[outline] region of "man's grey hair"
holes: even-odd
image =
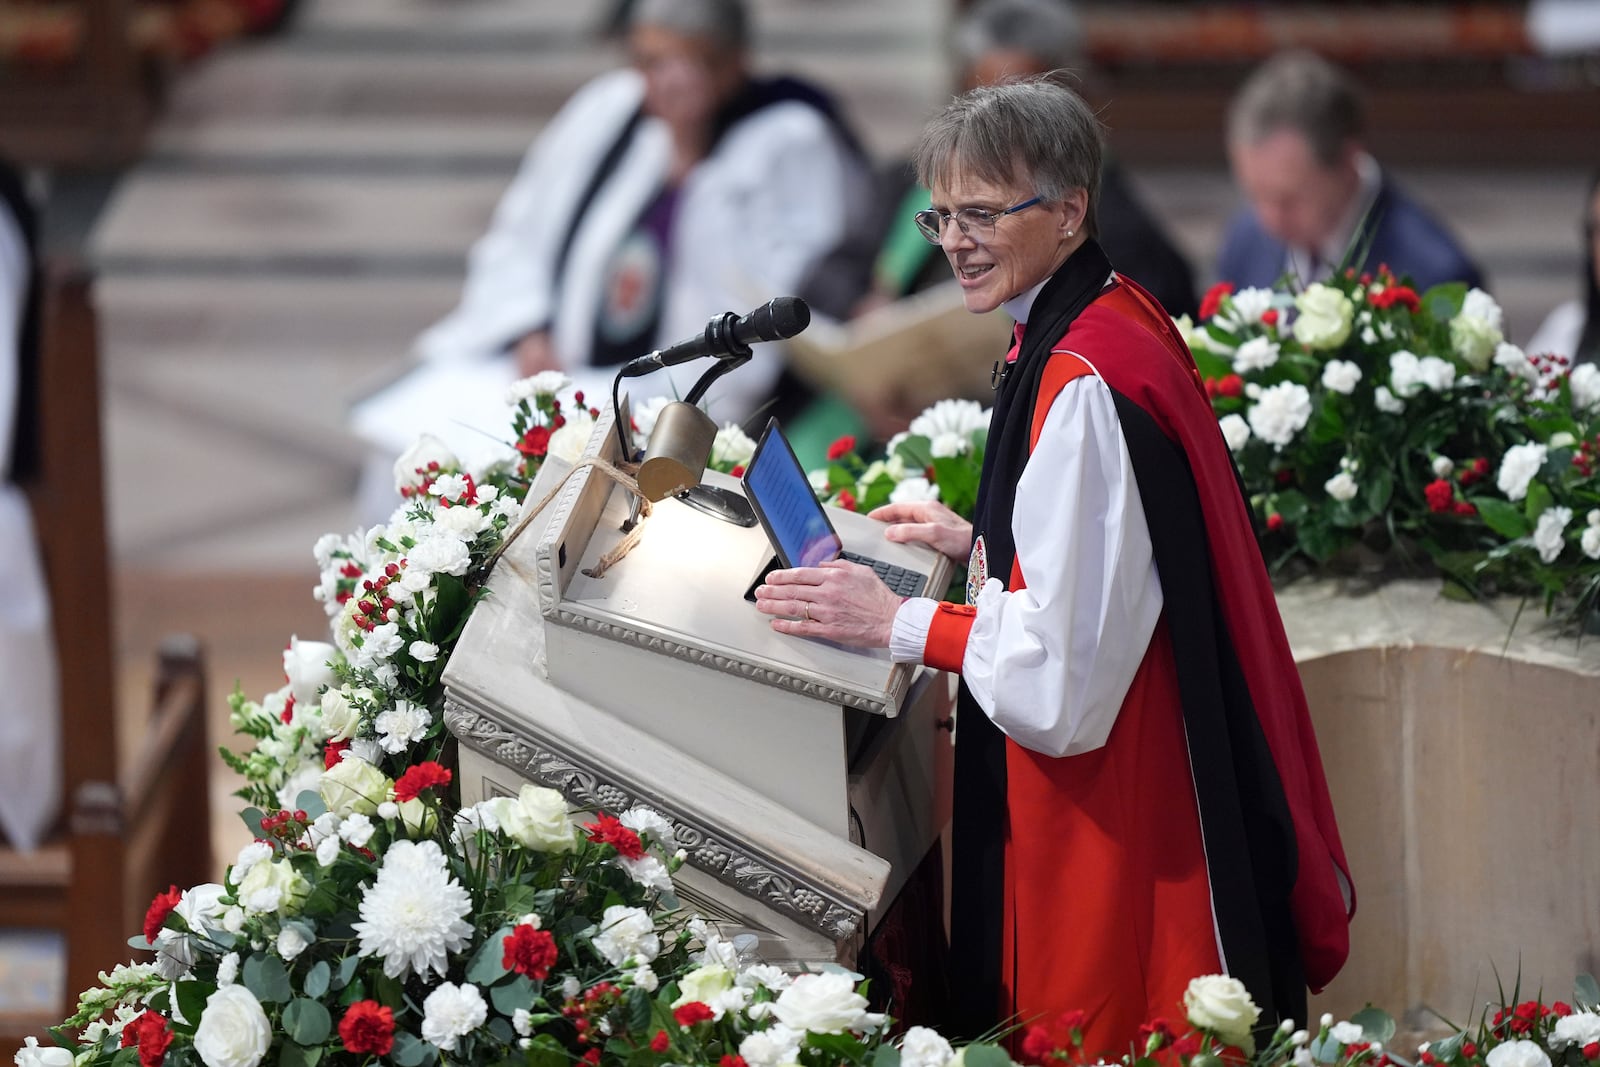
[[[926,187],[946,183],[957,173],[998,185],[1027,184],[1042,201],[1059,202],[1073,189],[1085,190],[1088,202],[1082,232],[1094,237],[1102,160],[1101,124],[1081,97],[1072,90],[1043,78],[976,88],[957,97],[928,123],[914,151],[914,163],[919,181]]]
[[[638,0],[629,24],[634,26],[645,25],[662,28],[687,36],[700,38],[741,50],[749,46],[750,22],[747,8],[743,0]]]
[[[982,0],[956,27],[952,36],[952,46],[957,62],[963,70],[971,69],[985,54],[997,51],[1017,51],[1037,58],[1044,68],[1081,68],[1084,59],[1082,26],[1068,0]]]
[[[1315,159],[1327,168],[1339,163],[1348,143],[1362,136],[1364,125],[1364,108],[1356,85],[1342,70],[1312,52],[1292,51],[1278,54],[1259,67],[1246,81],[1230,104],[1227,121],[1228,143],[1251,146],[1286,128],[1304,135]]]

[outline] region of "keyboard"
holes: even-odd
[[[839,558],[862,565],[870,567],[878,576],[896,595],[904,597],[915,597],[921,595],[926,585],[926,576],[920,572],[848,551],[841,551]]]

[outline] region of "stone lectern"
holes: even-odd
[[[935,794],[941,761],[949,760],[949,678],[890,661],[886,650],[864,652],[775,633],[744,594],[771,554],[763,529],[725,523],[670,499],[656,505],[634,550],[601,577],[591,576],[596,561],[621,540],[632,497],[599,469],[551,460],[528,498],[530,506],[559,484],[557,497],[502,556],[445,672],[446,720],[459,742],[462,802],[515,792],[525,781],[560,789],[577,809],[619,812],[638,802],[671,819],[688,859],[674,880],[684,904],[735,932],[754,933],[764,960],[789,967],[854,959],[863,940],[940,834],[948,808]],[[880,523],[832,508],[830,518],[848,548],[926,573],[936,595],[949,581],[950,563],[927,549],[883,541]],[[584,455],[613,461],[620,452],[610,416],[603,416]],[[739,482],[708,470],[706,483],[737,491]]]

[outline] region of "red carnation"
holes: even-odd
[[[552,933],[523,923],[514,928],[512,934],[503,939],[504,954],[501,966],[536,980],[546,979],[559,954]]]
[[[427,789],[448,786],[452,780],[452,772],[435,761],[425,761],[407,769],[395,783],[396,801],[403,802],[411,800]]]
[[[1276,326],[1280,319],[1280,314],[1278,310],[1274,308],[1269,308],[1262,313],[1261,318],[1261,322],[1266,326]]]
[[[1218,380],[1218,392],[1225,397],[1236,398],[1242,395],[1244,390],[1244,383],[1240,375],[1231,373]]]
[[[544,456],[547,452],[551,432],[549,428],[542,426],[533,426],[526,431],[516,446],[518,451],[526,456],[535,457]]]
[[[1420,311],[1421,303],[1418,294],[1411,287],[1394,285],[1383,289],[1370,297],[1370,301],[1373,306],[1382,309],[1401,306],[1412,312]]]
[[[182,893],[176,886],[172,885],[169,890],[156,896],[150,905],[144,920],[143,931],[146,940],[153,942],[163,927],[165,920],[181,901]]]
[[[687,1028],[713,1019],[714,1013],[710,1006],[700,1001],[691,1001],[675,1009],[673,1013],[674,1018],[680,1027]]]
[[[670,1046],[670,1040],[669,1036],[665,1030],[658,1030],[652,1038],[650,1042],[650,1047],[653,1052],[660,1053],[666,1052]]]
[[[725,1054],[719,1061],[718,1067],[748,1067],[747,1061],[741,1056],[733,1054]]]
[[[854,451],[856,447],[856,438],[852,435],[843,435],[836,439],[829,447],[827,451],[827,458],[831,461],[837,460]]]
[[[1280,513],[1274,512],[1267,515],[1266,524],[1268,530],[1274,532],[1278,531],[1284,526],[1284,518]]]
[[[325,770],[330,769],[342,760],[346,751],[350,748],[350,741],[328,741],[324,751],[324,758]]]
[[[737,464],[731,469],[730,473],[731,477],[740,478],[744,475],[745,467],[743,464]]]
[[[1471,516],[1477,514],[1477,508],[1471,503],[1462,499],[1454,504],[1454,513],[1459,516]]]
[[[1233,283],[1224,281],[1216,283],[1205,294],[1199,309],[1199,319],[1204,320],[1213,317],[1220,309],[1222,299],[1236,290]]]
[[[858,507],[858,502],[856,497],[847,490],[842,490],[839,494],[838,498],[836,502],[839,508],[849,511],[856,511]]]
[[[367,1055],[386,1056],[390,1054],[394,1041],[394,1023],[392,1009],[373,1000],[361,1000],[352,1004],[341,1019],[337,1030],[346,1050],[354,1055]]]
[[[644,857],[644,847],[637,833],[622,825],[616,817],[606,814],[599,814],[596,822],[585,824],[584,829],[589,831],[588,840],[597,843],[609,844],[624,858],[635,860]]]
[[[1454,487],[1447,479],[1437,479],[1425,487],[1424,492],[1430,512],[1443,513],[1451,510],[1454,500]]]
[[[1600,1059],[1600,1042],[1596,1042],[1583,1047],[1582,1052],[1585,1058],[1589,1060],[1595,1060]]]
[[[172,1032],[165,1017],[153,1011],[148,1010],[124,1027],[121,1038],[121,1047],[138,1046],[141,1067],[159,1067],[173,1038]]]

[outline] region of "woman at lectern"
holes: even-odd
[[[1072,91],[1040,80],[980,88],[960,96],[926,127],[915,160],[933,206],[916,214],[925,238],[941,247],[974,314],[1003,306],[1019,324],[998,385],[974,524],[935,503],[890,505],[876,512],[890,540],[922,542],[969,566],[966,604],[893,596],[868,569],[838,562],[772,573],[756,595],[780,632],[890,650],[893,657],[959,673],[952,911],[953,1021],[971,1037],[1009,1019],[1032,1023],[1081,1009],[1084,1056],[1123,1054],[1145,1020],[1173,1014],[1190,978],[1225,971],[1242,980],[1262,1010],[1262,1026],[1305,1017],[1307,986],[1323,987],[1344,963],[1353,896],[1300,683],[1238,481],[1191,356],[1158,302],[1112,265],[1095,237],[1101,139],[1094,114]]]
[[[490,230],[473,248],[460,304],[415,343],[422,364],[407,379],[363,403],[356,412],[357,431],[394,456],[422,429],[444,438],[470,466],[497,450],[495,438],[504,434],[503,387],[514,379],[551,369],[565,372],[591,397],[605,396],[617,364],[703,330],[708,317],[792,292],[817,258],[842,237],[869,181],[860,150],[826,93],[796,78],[755,78],[748,67],[749,22],[742,0],[638,0],[627,38],[631,64],[584,85],[545,128],[495,212]],[[741,420],[776,396],[780,405],[793,397],[778,345],[766,345],[745,368],[719,382],[707,398],[713,418]],[[632,395],[683,395],[704,367],[692,365],[633,382]],[[405,440],[391,440],[398,424]]]

